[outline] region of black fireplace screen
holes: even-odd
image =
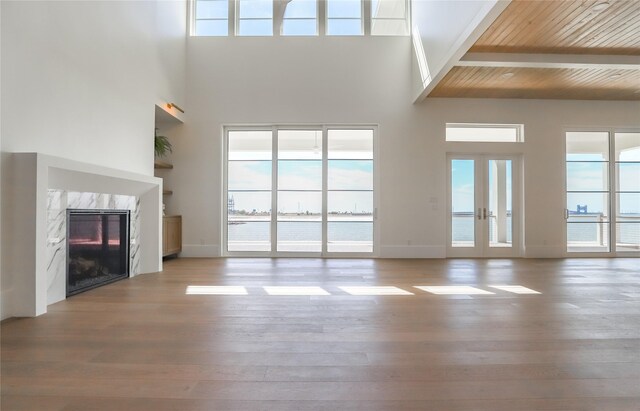
[[[84,210],[70,209],[67,213],[68,240],[67,292],[67,296],[79,293],[95,287],[129,277],[129,210]]]

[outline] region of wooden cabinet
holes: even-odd
[[[182,216],[163,216],[163,229],[162,233],[163,239],[163,257],[166,256],[178,254],[182,248]]]

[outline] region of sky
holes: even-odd
[[[373,160],[328,160],[328,212],[344,212],[373,213],[373,191],[353,191],[357,190],[373,190]],[[278,165],[278,208],[280,212],[291,213],[302,212],[321,213],[322,162],[318,160],[279,160]],[[230,161],[228,167],[228,185],[229,195],[234,197],[235,210],[248,210],[267,211],[271,209],[271,196],[270,191],[258,193],[254,192],[237,192],[243,190],[271,190],[271,161]],[[303,192],[291,190],[316,190]]]
[[[452,212],[474,212],[475,206],[474,183],[474,171],[475,161],[471,159],[453,159],[451,163],[452,170],[451,174]],[[507,177],[507,210],[512,210],[512,201],[511,188],[512,178],[511,161],[507,159],[506,179]],[[492,179],[493,173],[492,167],[489,167],[489,182]],[[490,210],[494,209],[497,205],[490,201],[489,208]],[[493,188],[489,186],[489,191]]]
[[[567,192],[567,210],[576,211],[578,205],[587,206],[588,212],[605,212],[609,209],[609,193],[571,193],[571,191],[609,191],[608,182],[608,175],[609,165],[608,158],[602,153],[579,152],[581,153],[567,153]],[[614,190],[625,192],[617,195],[617,204],[618,214],[640,214],[640,147],[633,147],[633,144],[628,144],[629,148],[617,151],[615,168],[617,173],[616,180],[618,185]],[[608,149],[608,145],[605,141],[603,150],[605,154]],[[580,149],[579,145],[574,143],[576,151]]]

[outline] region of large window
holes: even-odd
[[[640,133],[613,133],[603,132],[566,132],[566,221],[567,252],[620,252],[640,250]]]
[[[616,179],[615,194],[616,210],[615,208],[616,251],[640,251],[640,133],[615,133],[614,137],[615,153],[615,173]]]
[[[321,254],[326,253],[372,253],[374,241],[374,128],[335,128],[299,129],[274,127],[267,129],[227,129],[226,194],[226,251],[231,254],[242,252],[258,255],[293,253]]]
[[[609,158],[609,134],[605,132],[569,132],[566,136],[566,175],[567,205],[566,209],[567,229],[567,251],[572,252],[605,252],[609,251]]]
[[[322,252],[322,193],[323,189],[322,140],[322,130],[277,130],[278,156],[277,178],[278,184],[277,200],[278,205],[277,228],[277,251],[295,251]]]
[[[227,246],[229,251],[271,251],[272,169],[272,136],[270,130],[250,131],[228,131],[227,177],[227,219],[228,229]]]
[[[328,252],[338,251],[370,252],[373,240],[373,214],[374,208],[373,185],[373,139],[371,130],[329,130],[328,135],[327,207],[328,213]]]

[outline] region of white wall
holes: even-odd
[[[218,256],[220,243],[222,128],[225,124],[298,124],[364,123],[379,125],[379,161],[381,202],[379,212],[381,242],[380,255],[392,257],[444,257],[446,246],[446,152],[518,152],[524,155],[526,202],[526,243],[528,256],[560,256],[563,251],[563,225],[564,127],[576,126],[609,127],[640,127],[640,102],[626,102],[453,99],[428,99],[422,104],[412,105],[410,54],[412,47],[408,38],[261,38],[191,38],[188,49],[188,120],[174,138],[173,170],[166,176],[166,186],[175,191],[167,201],[169,212],[183,214],[185,256]],[[445,122],[525,123],[525,143],[514,146],[483,144],[469,146],[444,142]]]
[[[423,139],[424,150],[431,153],[430,167],[423,172],[436,175],[440,185],[438,195],[446,205],[446,152],[503,153],[521,153],[524,160],[525,226],[526,257],[560,257],[564,255],[564,209],[565,147],[564,130],[574,128],[631,128],[640,129],[640,102],[548,100],[466,99],[427,99],[420,107],[424,115],[424,132],[418,137]],[[520,144],[469,144],[444,142],[445,125],[449,122],[524,124],[525,142]],[[436,239],[443,244],[446,240],[445,213],[441,212],[436,218],[441,222]]]
[[[187,0],[156,0],[156,26],[157,56],[154,65],[158,70],[158,78],[156,84],[156,95],[160,103],[172,102],[180,106],[186,102],[186,86],[185,82],[186,60],[187,12]]]
[[[188,104],[188,120],[182,128],[180,136],[173,139],[174,152],[171,158],[175,168],[166,174],[165,185],[174,191],[174,195],[166,199],[168,212],[183,214],[184,255],[216,255],[220,244],[222,126],[226,124],[287,123],[305,124],[352,123],[380,124],[380,132],[390,136],[383,144],[382,151],[389,150],[387,145],[400,144],[408,148],[415,142],[407,137],[418,133],[407,120],[414,111],[409,83],[411,43],[409,37],[328,38],[200,38],[189,39],[187,76]],[[409,179],[412,171],[401,166],[389,171]]]
[[[2,241],[2,208],[3,200],[1,184],[2,180],[2,174],[3,166],[2,161],[3,157],[2,152],[2,118],[0,115],[0,248]],[[2,281],[1,269],[2,265],[2,253],[0,249],[0,319],[6,318],[2,315],[5,311],[5,305],[8,300],[4,296],[4,289]],[[2,9],[0,6],[0,46],[1,48],[2,38],[1,30],[2,24]],[[2,84],[1,80],[0,81],[0,96],[2,93]],[[0,114],[2,111],[2,103],[0,98]],[[0,66],[0,79],[2,75],[1,63]]]
[[[184,100],[184,61],[186,18],[186,3],[180,1],[2,1],[2,84],[3,152],[39,152],[149,175],[153,173],[153,144],[154,104],[160,99],[179,102]]]
[[[7,158],[11,152],[35,152],[151,176],[153,172],[153,134],[156,103],[170,101],[179,105],[186,100],[184,81],[186,58],[186,0],[106,1],[1,1],[1,92],[2,178],[2,215],[3,223],[2,255],[8,253],[7,242],[16,233],[11,233],[7,221],[11,200],[6,194],[13,183],[6,171]],[[11,295],[13,280],[2,257],[1,295]],[[2,298],[2,318],[7,317],[5,298]]]

